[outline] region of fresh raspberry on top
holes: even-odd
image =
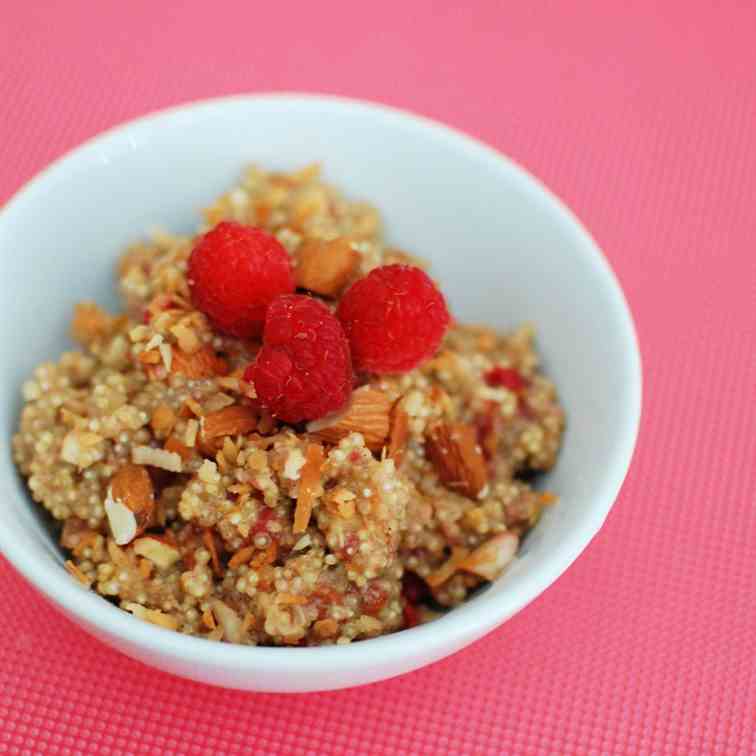
[[[287,251],[274,237],[261,229],[224,220],[197,240],[188,262],[188,282],[194,306],[208,316],[219,330],[241,338],[254,338],[260,335],[265,318],[266,308],[276,296],[293,292],[295,284],[292,267]]]
[[[340,409],[346,404],[353,387],[353,375],[348,342],[341,325],[325,304],[307,296],[286,294],[273,301],[267,311],[263,335],[263,345],[254,363],[246,369],[244,379],[253,383],[259,400],[273,415],[286,422],[293,423],[317,419]]]
[[[444,297],[426,273],[417,267],[400,264],[394,264],[375,269],[348,289],[340,303],[337,313],[349,340],[356,370],[378,373],[403,373],[411,370],[432,356],[438,348],[450,320]]]

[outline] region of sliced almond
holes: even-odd
[[[217,577],[222,576],[222,568],[219,556],[216,540],[211,528],[205,528],[203,532],[202,539],[203,543],[211,555],[211,563],[213,571]]]
[[[374,451],[380,450],[386,441],[389,433],[391,405],[389,398],[381,391],[368,386],[363,386],[353,392],[349,404],[346,409],[340,412],[309,423],[306,428],[314,437],[334,445],[354,431],[362,434],[366,446]]]
[[[116,544],[123,545],[130,542],[148,526],[155,508],[154,489],[149,475],[146,469],[140,465],[127,463],[120,468],[111,479],[104,506],[110,527]]]
[[[91,587],[92,582],[80,568],[71,560],[67,560],[64,564],[65,569],[81,584],[88,588]]]
[[[223,359],[217,356],[210,346],[206,346],[192,353],[186,352],[179,348],[173,348],[171,367],[171,372],[181,374],[190,379],[201,379],[227,375],[230,371],[228,363]]]
[[[315,498],[322,493],[321,480],[321,469],[325,459],[322,446],[312,442],[307,448],[305,455],[305,463],[301,470],[298,497],[296,504],[294,516],[293,533],[301,533],[305,531],[309,523]]]
[[[147,559],[161,569],[167,569],[178,561],[180,557],[180,552],[176,546],[156,536],[145,536],[134,540],[133,549],[136,554]]]
[[[426,439],[426,450],[428,458],[432,461],[442,482],[448,487],[471,498],[476,498],[487,484],[487,471],[485,461],[477,442],[475,429],[471,426],[461,423],[450,423],[442,422],[434,425],[428,432]]]
[[[458,565],[459,569],[473,573],[487,580],[492,581],[502,573],[506,566],[512,562],[517,552],[519,540],[513,533],[505,532],[495,536],[480,546],[471,553]]]
[[[297,249],[297,264],[295,275],[297,286],[327,297],[336,296],[349,281],[359,263],[360,255],[346,238],[338,238],[330,241],[308,240]]]
[[[248,405],[232,405],[206,415],[201,420],[201,428],[203,440],[208,441],[219,437],[233,435],[245,435],[255,430],[257,423],[257,413]]]

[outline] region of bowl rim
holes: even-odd
[[[225,644],[182,634],[141,621],[76,583],[57,562],[42,562],[29,556],[10,534],[0,528],[0,550],[10,563],[49,600],[60,606],[86,626],[123,639],[148,652],[186,662],[200,659],[203,666],[233,667],[252,672],[256,670],[283,671],[294,663],[297,669],[315,671],[337,665],[342,668],[364,659],[367,651],[388,662],[414,657],[418,648],[424,649],[423,657],[439,658],[430,649],[457,648],[488,632],[525,607],[555,581],[584,550],[601,527],[615,501],[630,466],[639,431],[642,395],[642,369],[638,340],[630,309],[615,273],[594,239],[564,202],[519,163],[474,136],[430,118],[378,102],[334,95],[293,91],[245,93],[187,101],[164,109],[157,109],[104,130],[62,154],[20,187],[0,209],[0,224],[18,208],[35,201],[36,194],[50,180],[66,171],[69,165],[93,155],[107,145],[125,139],[135,131],[144,131],[202,110],[220,109],[238,102],[274,102],[281,106],[309,104],[360,110],[387,120],[399,121],[431,131],[436,138],[488,161],[500,170],[518,174],[518,178],[545,197],[555,212],[576,232],[578,254],[585,258],[600,274],[611,296],[620,327],[618,337],[622,340],[625,369],[630,380],[626,388],[628,394],[620,435],[615,443],[613,460],[592,500],[592,506],[552,552],[535,568],[521,575],[521,587],[517,592],[485,593],[429,624],[346,645],[297,648]]]

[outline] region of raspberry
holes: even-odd
[[[255,362],[246,369],[244,379],[253,383],[260,402],[275,416],[288,423],[317,419],[344,406],[352,392],[353,380],[349,346],[341,325],[325,304],[308,296],[296,295],[284,295],[273,301],[267,311],[263,335],[263,345]]]
[[[433,355],[438,348],[450,320],[444,297],[424,271],[412,266],[396,264],[375,269],[348,289],[341,300],[337,313],[349,340],[355,368],[359,370],[378,373],[400,373],[409,371]]]
[[[503,387],[514,392],[518,392],[526,388],[526,382],[522,375],[515,369],[496,366],[485,373],[484,377],[488,385],[492,387]]]
[[[221,222],[199,239],[192,250],[188,265],[188,281],[194,306],[208,316],[219,330],[241,338],[257,338],[261,333],[267,306],[277,295],[294,292],[294,277],[288,254],[283,246],[273,237],[261,229],[230,222]]]

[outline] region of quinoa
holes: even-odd
[[[13,445],[14,458],[33,498],[55,519],[70,575],[138,618],[189,635],[249,645],[309,645],[342,644],[399,630],[438,615],[505,570],[520,542],[556,497],[532,488],[532,476],[555,465],[565,420],[553,383],[541,373],[530,325],[502,334],[483,326],[452,325],[435,357],[408,374],[364,379],[381,401],[364,429],[355,421],[336,434],[319,424],[288,427],[256,404],[254,388],[242,378],[260,345],[216,332],[206,317],[192,307],[185,273],[194,238],[160,233],[125,250],[116,268],[124,315],[111,315],[92,303],[80,303],[73,314],[72,333],[82,348],[36,368],[22,388],[24,405]],[[350,201],[322,180],[315,166],[286,175],[250,167],[237,185],[206,209],[199,233],[225,219],[263,227],[278,238],[296,263],[298,250],[305,242],[346,240],[359,255],[355,278],[384,263],[422,261],[384,243],[378,211],[363,203]]]

